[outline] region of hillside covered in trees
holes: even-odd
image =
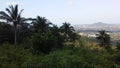
[[[54,24],[44,17],[38,16],[35,18],[26,18],[23,16],[21,14],[23,10],[24,9],[20,10],[18,9],[18,5],[12,6],[14,5],[10,5],[9,7],[2,11],[0,11],[0,68],[119,68],[120,66],[120,44],[118,41],[115,46],[111,44],[111,38],[109,34],[107,34],[107,31],[103,30],[97,32],[99,33],[95,35],[98,37],[94,38],[90,38],[81,36],[76,33],[73,27],[70,23],[66,22],[65,22],[59,27],[55,24]]]

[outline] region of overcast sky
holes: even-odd
[[[4,9],[7,7],[9,6],[7,5],[14,4],[12,5],[18,4],[20,9],[24,9],[23,13],[21,14],[25,17],[35,17],[39,15],[40,16],[46,17],[48,19],[55,24],[61,25],[61,24],[65,22],[65,21],[70,23],[74,25],[79,24],[90,24],[98,22],[108,23],[112,24],[115,23],[117,23],[115,24],[120,23],[120,0],[0,0],[0,11],[6,10]]]

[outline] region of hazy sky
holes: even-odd
[[[61,25],[64,21],[65,23],[65,21],[70,23],[74,25],[77,24],[89,24],[99,22],[108,23],[112,24],[113,23],[120,23],[120,0],[0,0],[0,11],[3,10],[5,10],[6,7],[8,7],[8,5],[13,4],[19,4],[19,8],[22,9],[24,9],[23,14],[24,17],[36,17],[37,15],[45,17],[55,24],[59,24]]]

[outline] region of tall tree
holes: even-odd
[[[56,36],[57,40],[58,47],[57,45],[56,48],[62,48],[64,45],[64,38],[61,34],[60,29],[58,26],[53,24],[53,27],[51,27],[51,30],[50,30],[52,34],[52,35]]]
[[[56,25],[53,24],[53,28],[52,26],[51,29],[50,29],[53,35],[58,36],[60,36],[60,28]]]
[[[71,24],[66,22],[64,23],[63,24],[60,28],[61,30],[61,32],[66,39],[64,40],[67,41],[71,40],[73,35],[70,34],[73,34],[75,30],[74,30],[73,26],[69,25]]]
[[[48,22],[48,20],[44,17],[37,16],[37,18],[33,19],[32,18],[33,29],[35,32],[39,32],[44,33],[49,31],[49,25],[53,23]]]
[[[14,32],[15,36],[14,41],[15,39],[14,43],[17,44],[17,25],[22,21],[21,14],[23,10],[24,9],[20,10],[20,13],[18,10],[18,5],[12,6],[14,5],[10,5],[9,8],[6,8],[7,13],[3,11],[0,11],[0,19],[4,20],[10,23],[13,23],[14,27]]]
[[[105,30],[102,30],[97,32],[99,33],[95,35],[97,35],[96,39],[99,41],[100,46],[104,47],[106,47],[104,48],[109,47],[111,39],[110,41],[110,35],[108,34],[107,33]]]

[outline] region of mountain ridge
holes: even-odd
[[[99,22],[96,23],[90,24],[89,24],[75,25],[74,27],[76,31],[80,31],[83,30],[81,31],[86,30],[97,30],[95,31],[100,30],[114,31],[120,31],[120,24],[111,24]]]

